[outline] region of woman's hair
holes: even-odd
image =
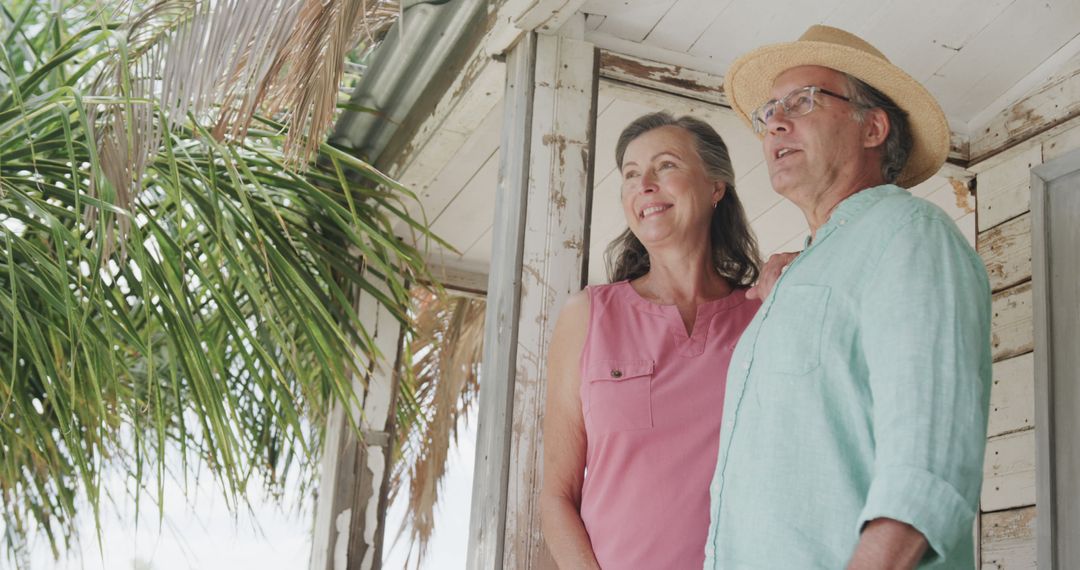
[[[735,190],[734,172],[726,145],[720,136],[709,124],[690,116],[684,116],[677,119],[665,112],[657,112],[642,116],[630,123],[621,133],[616,146],[616,163],[621,173],[624,154],[630,142],[645,133],[664,126],[674,126],[684,129],[694,137],[698,153],[710,178],[725,183],[724,195],[713,211],[709,232],[713,262],[718,274],[734,286],[748,286],[757,280],[760,261],[757,251],[757,243]],[[613,282],[641,277],[649,271],[650,263],[647,249],[628,228],[606,248],[605,258],[609,279]]]

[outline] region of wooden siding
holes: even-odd
[[[992,330],[991,339],[993,360],[998,361],[1032,351],[1034,347],[1032,294],[1030,281],[992,295]]]
[[[1054,128],[970,168],[977,173],[977,195],[978,251],[985,261],[994,292],[992,306],[993,383],[981,509],[981,557],[983,570],[1027,569],[1037,567],[1035,526],[1036,492],[1036,434],[1034,373],[1035,369],[1032,276],[1031,168],[1080,147],[1080,118]]]
[[[1033,570],[1037,568],[1036,554],[1035,528],[1037,515],[1035,506],[981,515],[981,542],[982,546],[981,563],[981,570]]]

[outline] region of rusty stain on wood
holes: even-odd
[[[970,200],[972,194],[966,181],[956,178],[948,178],[953,189],[956,199],[956,206],[966,214],[976,211]]]
[[[998,361],[1032,351],[1034,347],[1034,337],[1031,281],[1028,281],[995,294],[992,298],[992,333],[991,340],[993,361]]]
[[[1037,517],[1036,506],[983,514],[981,518],[981,534],[982,570],[1003,570],[1036,569],[1036,540],[1035,529]]]
[[[689,97],[716,104],[728,105],[723,88],[722,77],[672,64],[662,63],[600,49],[600,75],[604,77]]]
[[[1032,263],[1031,259],[1032,245],[1030,212],[981,233],[978,240],[978,252],[984,261],[990,279],[991,289],[996,292],[1029,279],[1032,273]]]

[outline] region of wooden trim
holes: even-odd
[[[723,87],[723,77],[691,69],[678,65],[664,63],[606,50],[600,50],[600,77],[681,96],[717,105],[729,106]]]
[[[492,238],[494,246],[489,275],[480,394],[476,458],[474,467],[467,568],[471,570],[489,570],[501,567],[505,532],[506,500],[510,440],[508,431],[512,412],[514,368],[517,354],[517,324],[520,305],[521,273],[528,185],[537,35],[530,31],[515,45],[507,59],[503,129],[501,139],[499,173]]]
[[[1055,569],[1054,557],[1055,545],[1054,513],[1056,496],[1053,473],[1053,391],[1050,366],[1049,320],[1048,259],[1046,228],[1046,179],[1033,170],[1031,176],[1032,254],[1034,331],[1035,346],[1041,357],[1035,359],[1035,424],[1042,427],[1036,431],[1036,501],[1041,512],[1037,520],[1037,558],[1043,567],[1049,569]]]
[[[1040,86],[992,118],[988,123],[973,129],[970,141],[970,164],[977,163],[1020,144],[1046,131],[1080,116],[1080,56],[1075,56],[1065,64],[1062,71],[1052,76]]]
[[[1075,564],[1077,560],[1064,560],[1059,557],[1070,550],[1063,543],[1073,537],[1064,536],[1059,531],[1059,502],[1075,500],[1068,489],[1058,488],[1062,484],[1076,486],[1069,473],[1060,473],[1057,455],[1063,449],[1076,449],[1064,443],[1074,440],[1074,433],[1058,433],[1058,427],[1067,427],[1058,416],[1056,407],[1059,397],[1071,404],[1075,395],[1075,387],[1064,386],[1060,395],[1054,385],[1057,379],[1075,375],[1075,370],[1056,370],[1054,366],[1056,355],[1053,341],[1055,316],[1050,306],[1051,284],[1049,184],[1055,180],[1080,170],[1080,148],[1032,170],[1032,189],[1031,202],[1032,212],[1033,268],[1034,344],[1037,356],[1035,360],[1035,406],[1037,430],[1036,451],[1036,483],[1037,503],[1040,509],[1037,525],[1039,566],[1053,570]]]
[[[567,298],[581,289],[587,248],[588,177],[594,163],[591,151],[595,128],[598,56],[593,44],[565,37],[541,35],[537,41],[536,71],[524,248],[522,258],[521,295],[513,394],[514,400],[512,423],[507,426],[511,444],[507,493],[507,513],[503,569],[554,569],[554,563],[544,543],[540,528],[539,495],[542,482],[542,421],[546,392],[547,347],[560,309]]]

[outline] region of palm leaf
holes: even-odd
[[[412,197],[379,171],[320,143],[302,175],[288,168],[291,159],[282,151],[293,130],[256,115],[261,124],[276,126],[229,143],[219,141],[191,107],[167,129],[140,130],[166,124],[167,112],[155,102],[156,90],[138,91],[131,80],[154,75],[136,64],[119,77],[129,84],[114,93],[102,88],[95,71],[112,69],[114,58],[141,57],[139,26],[116,24],[112,12],[94,11],[77,1],[54,13],[31,1],[14,1],[0,15],[0,82],[11,90],[0,110],[0,418],[0,515],[7,552],[17,564],[28,535],[43,533],[57,552],[70,542],[79,497],[85,498],[95,516],[102,498],[101,473],[109,468],[125,470],[135,500],[147,493],[160,506],[167,451],[179,451],[183,465],[205,464],[232,505],[242,504],[255,473],[278,489],[289,477],[311,482],[318,463],[324,413],[332,402],[356,404],[350,379],[380,357],[352,304],[359,290],[369,292],[407,323],[407,283],[428,280],[421,253],[394,236],[393,228],[400,224],[433,238],[403,207]],[[144,143],[151,153],[134,167],[111,171],[106,162]],[[132,178],[129,187],[106,182],[118,173]],[[114,137],[114,146],[100,145],[100,136]],[[115,44],[119,32],[132,41]]]

